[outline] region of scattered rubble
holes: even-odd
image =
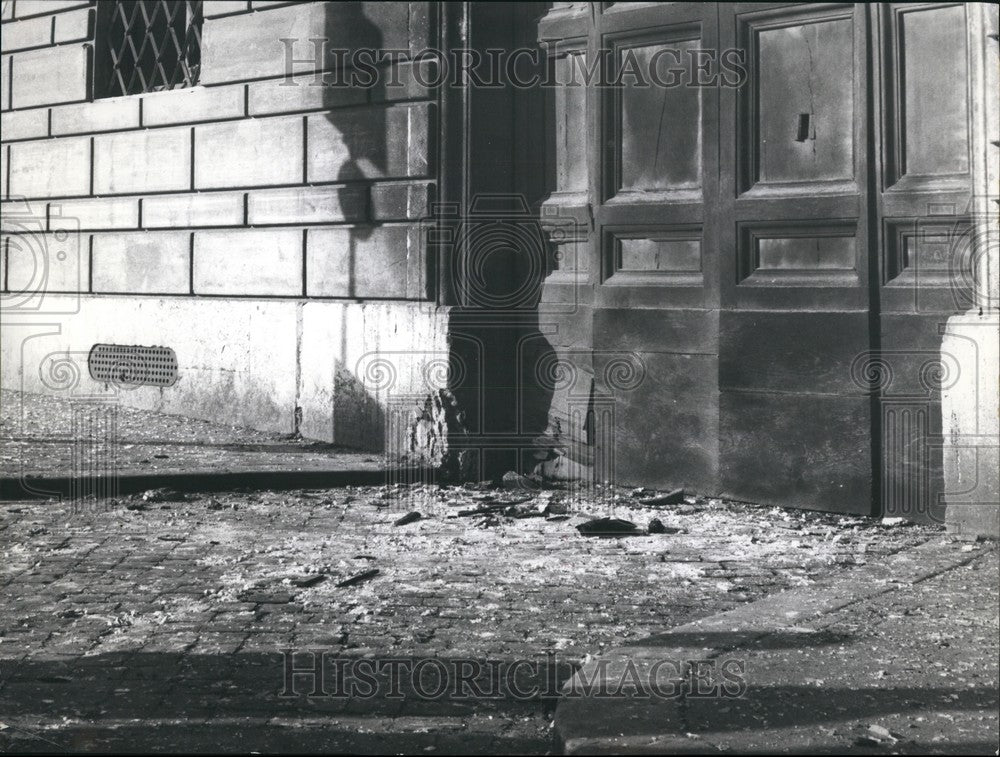
[[[396,520],[393,525],[396,526],[404,526],[422,519],[422,514],[417,511],[412,511]]]
[[[649,498],[639,500],[643,506],[657,506],[673,504],[679,504],[684,502],[685,493],[683,488],[678,488],[671,491],[665,494]]]
[[[532,471],[532,475],[537,477],[546,482],[567,482],[592,478],[593,468],[575,461],[562,454],[555,454],[554,456],[537,464]]]
[[[647,527],[647,532],[650,534],[672,534],[685,533],[684,529],[676,526],[670,526],[666,525],[658,518],[652,518]]]
[[[651,632],[646,616],[632,616],[636,596],[670,622],[684,622],[692,613],[724,610],[772,591],[799,586],[925,540],[934,528],[883,528],[877,520],[825,513],[781,510],[686,495],[683,504],[645,506],[642,501],[665,493],[614,486],[509,488],[485,481],[463,485],[399,484],[290,491],[217,492],[191,496],[169,508],[134,512],[121,507],[88,510],[65,525],[51,503],[18,504],[0,511],[12,537],[1,551],[6,570],[38,583],[39,593],[56,596],[49,618],[76,636],[87,633],[94,618],[116,618],[122,607],[100,597],[78,602],[81,575],[52,573],[79,560],[108,559],[116,594],[150,598],[130,626],[118,625],[95,642],[94,653],[127,648],[185,624],[223,635],[255,633],[277,617],[325,636],[352,633],[380,640],[357,645],[409,650],[425,636],[440,644],[452,622],[478,624],[498,636],[487,648],[498,653],[519,644],[535,649],[565,638],[566,649],[591,648]],[[590,619],[584,630],[571,615],[555,632],[525,637],[523,627],[539,628],[536,615],[554,601],[582,607]],[[426,622],[404,622],[399,607],[428,611]],[[394,527],[414,512],[427,527]],[[626,577],[621,570],[624,555],[634,559]]]
[[[894,516],[892,517],[883,517],[879,522],[881,526],[886,527],[908,526],[913,524],[912,522],[902,517]]]
[[[513,471],[509,471],[502,476],[501,485],[504,489],[515,490],[537,490],[541,489],[541,485],[540,481],[533,477],[525,476]]]
[[[265,589],[260,587],[252,587],[237,594],[237,599],[242,602],[257,604],[285,604],[292,601],[294,595],[284,592],[269,592]]]
[[[291,579],[291,583],[298,588],[308,588],[317,585],[326,579],[326,575],[322,573],[315,573],[317,574],[304,575]]]
[[[616,518],[603,517],[589,520],[577,526],[577,530],[584,536],[627,536],[638,535],[642,533],[635,524],[630,521]]]
[[[152,503],[177,502],[187,501],[187,495],[170,488],[163,487],[144,491],[140,497],[143,502]]]
[[[337,588],[342,588],[352,586],[363,582],[375,577],[380,573],[380,569],[374,568],[356,574],[336,584]]]

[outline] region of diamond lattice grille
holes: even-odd
[[[98,4],[99,20],[95,70],[95,97],[99,98],[152,92],[192,86],[197,83],[200,63],[202,0],[105,0]]]

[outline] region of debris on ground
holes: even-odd
[[[286,604],[292,601],[293,596],[286,592],[270,592],[260,587],[251,587],[237,594],[237,599],[242,602],[257,604]]]
[[[684,502],[685,493],[683,488],[677,488],[665,494],[649,498],[640,499],[640,503],[644,506],[657,506],[675,504],[680,504]]]
[[[504,503],[481,504],[474,508],[459,510],[453,517],[466,517],[483,515],[488,514],[511,507],[511,505]]]
[[[557,501],[548,501],[546,505],[546,513],[549,515],[561,515],[569,513],[569,507],[565,502]]]
[[[44,567],[77,558],[114,564],[114,578],[134,596],[151,598],[131,627],[108,630],[97,618],[113,618],[122,610],[115,601],[80,603],[70,599],[92,574],[69,575],[36,585],[40,595],[66,596],[47,618],[83,639],[97,625],[95,651],[126,650],[186,623],[206,627],[217,644],[243,643],[243,629],[281,620],[304,632],[301,639],[354,632],[352,643],[399,651],[468,618],[472,628],[484,628],[484,648],[501,655],[550,594],[573,597],[595,620],[583,631],[573,623],[551,637],[574,637],[572,650],[622,642],[652,631],[647,617],[632,616],[629,602],[601,617],[610,587],[623,596],[640,596],[672,623],[685,622],[693,612],[723,611],[771,592],[807,584],[845,566],[871,561],[928,538],[930,527],[885,528],[875,519],[814,512],[799,513],[697,496],[690,516],[684,505],[644,506],[638,499],[655,498],[665,492],[608,485],[511,489],[485,481],[464,485],[413,484],[274,491],[241,491],[188,494],[185,502],[163,509],[153,504],[140,517],[123,517],[125,502],[140,495],[121,497],[119,506],[75,519],[67,532],[59,509],[34,502],[0,510],[10,534],[0,565],[31,580],[51,580]],[[393,523],[411,511],[435,526],[393,527]],[[25,538],[30,531],[59,522],[59,534]],[[416,626],[397,607],[430,611]],[[636,558],[627,572],[619,569],[622,550]],[[57,615],[68,608],[87,609],[81,618]],[[359,622],[355,607],[376,613]],[[65,548],[55,551],[68,535],[74,537]],[[15,644],[5,636],[0,651]],[[210,622],[203,618],[222,607]],[[864,734],[868,723],[850,738]]]
[[[577,526],[577,530],[584,536],[623,536],[638,535],[642,533],[635,524],[630,521],[616,518],[605,517],[589,520]]]
[[[528,477],[513,471],[509,471],[503,475],[501,482],[502,488],[516,490],[540,490],[541,484],[534,478]]]
[[[187,495],[167,487],[162,487],[148,490],[142,493],[141,500],[148,503],[179,502],[187,501]]]
[[[393,525],[396,526],[404,526],[417,521],[423,517],[421,513],[417,511],[412,511],[396,520]]]
[[[868,729],[868,736],[879,741],[884,741],[892,743],[899,741],[901,737],[893,733],[888,729],[882,726],[875,724],[871,724]]]
[[[491,497],[487,499],[481,499],[476,507],[457,511],[453,517],[475,517],[483,515],[494,516],[500,514],[513,518],[535,517],[545,515],[547,504],[535,505],[529,505],[532,501],[532,497],[525,497],[497,502]]]
[[[381,570],[374,568],[355,574],[344,580],[337,583],[336,586],[340,588],[351,586],[363,582],[372,578],[379,574]]]
[[[299,588],[308,588],[320,583],[326,579],[326,575],[322,573],[318,573],[314,574],[309,574],[292,578],[290,583]]]
[[[910,521],[902,517],[894,516],[892,517],[883,517],[880,521],[880,525],[884,527],[892,527],[913,525]]]
[[[557,482],[566,482],[578,480],[586,480],[592,476],[592,470],[587,466],[572,460],[565,455],[557,455],[536,465],[533,470],[532,474],[546,481]]]
[[[673,534],[684,533],[683,529],[679,527],[665,525],[659,518],[652,518],[647,527],[647,532],[650,534]]]

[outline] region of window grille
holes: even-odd
[[[201,33],[203,18],[202,0],[101,0],[98,4],[97,32],[95,42],[94,99],[152,92],[193,86],[197,83],[200,65]]]

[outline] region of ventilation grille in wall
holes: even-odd
[[[203,13],[201,0],[106,0],[97,5],[97,23],[94,70],[94,98],[101,98],[137,94],[194,86],[198,82]]]
[[[177,362],[175,353],[170,347],[126,345],[97,344],[91,349],[88,359],[88,367],[90,375],[95,381],[107,382],[122,385],[137,385],[170,386],[177,381]]]

